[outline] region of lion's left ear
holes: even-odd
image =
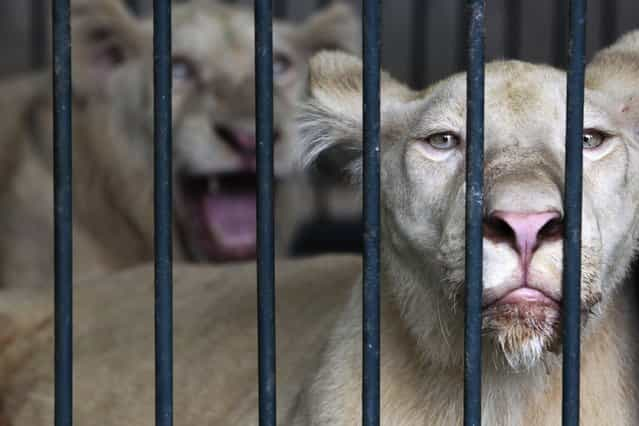
[[[309,57],[322,50],[338,50],[350,53],[357,54],[361,51],[361,24],[352,7],[345,3],[341,2],[337,2],[312,15],[298,27],[297,39],[301,48],[304,50]]]
[[[151,33],[143,23],[131,14],[121,0],[73,0],[71,12],[72,20],[73,66],[73,82],[75,95],[88,96],[101,96],[105,90],[106,83],[114,72],[123,65],[132,60],[140,57],[151,48]]]

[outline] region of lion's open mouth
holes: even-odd
[[[180,179],[180,191],[186,205],[186,214],[182,221],[186,240],[189,247],[196,258],[212,261],[224,261],[250,259],[255,256],[257,243],[256,224],[256,199],[257,179],[255,173],[243,171],[205,175],[183,175]]]

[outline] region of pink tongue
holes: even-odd
[[[237,251],[241,252],[254,250],[256,245],[256,195],[252,193],[242,193],[240,194],[207,194],[204,200],[204,207],[205,221],[212,238],[225,250]]]

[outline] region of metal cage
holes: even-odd
[[[53,26],[55,207],[55,425],[66,426],[72,425],[72,278],[71,114],[71,53],[69,0],[53,0]],[[173,425],[172,351],[171,160],[171,0],[154,0],[155,225],[156,425]],[[579,353],[581,200],[586,0],[571,0],[569,4],[569,42],[562,41],[563,28],[558,26],[557,61],[566,56],[565,47],[570,45],[568,83],[566,153],[565,239],[563,325],[564,346],[563,387],[563,425],[579,425]],[[379,425],[380,419],[380,191],[380,62],[381,0],[363,0],[364,92],[364,258],[363,425]],[[259,384],[260,426],[276,425],[274,248],[273,237],[273,141],[272,20],[274,13],[284,14],[282,7],[275,9],[272,0],[255,0],[256,84],[258,167],[258,204]],[[481,365],[480,326],[482,279],[482,254],[484,79],[485,0],[468,0],[465,8],[467,26],[468,100],[467,202],[465,375],[464,424],[481,425]],[[423,77],[423,39],[418,37],[415,52],[416,79]],[[425,13],[424,2],[416,2],[418,16]],[[514,18],[520,15],[516,5],[508,11]],[[515,54],[519,44],[514,40],[508,49]],[[615,9],[609,8],[605,19],[610,19]],[[562,9],[566,2],[557,2],[557,8]]]

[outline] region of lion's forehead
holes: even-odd
[[[218,76],[225,75],[235,78],[240,78],[247,72],[252,74],[254,67],[254,20],[253,13],[249,10],[218,4],[209,5],[200,3],[179,6],[178,12],[174,18],[173,49],[176,54],[182,54],[196,60],[199,64],[206,64],[204,74],[212,73]],[[273,27],[275,48],[290,50],[288,37],[292,26],[276,22]],[[237,73],[243,69],[244,73]],[[223,61],[218,60],[223,57]]]
[[[543,144],[558,146],[563,140],[566,121],[566,79],[564,73],[549,67],[522,63],[515,61],[488,64],[486,69],[485,86],[485,128],[486,142],[488,149],[493,145],[514,144],[526,148]],[[425,97],[425,106],[419,118],[425,126],[437,128],[446,123],[457,123],[461,133],[465,131],[467,91],[466,85],[467,75],[463,73],[454,76],[435,86]],[[584,123],[586,127],[595,127],[609,124],[610,118],[605,109],[601,108],[596,99],[587,91],[584,106]]]

